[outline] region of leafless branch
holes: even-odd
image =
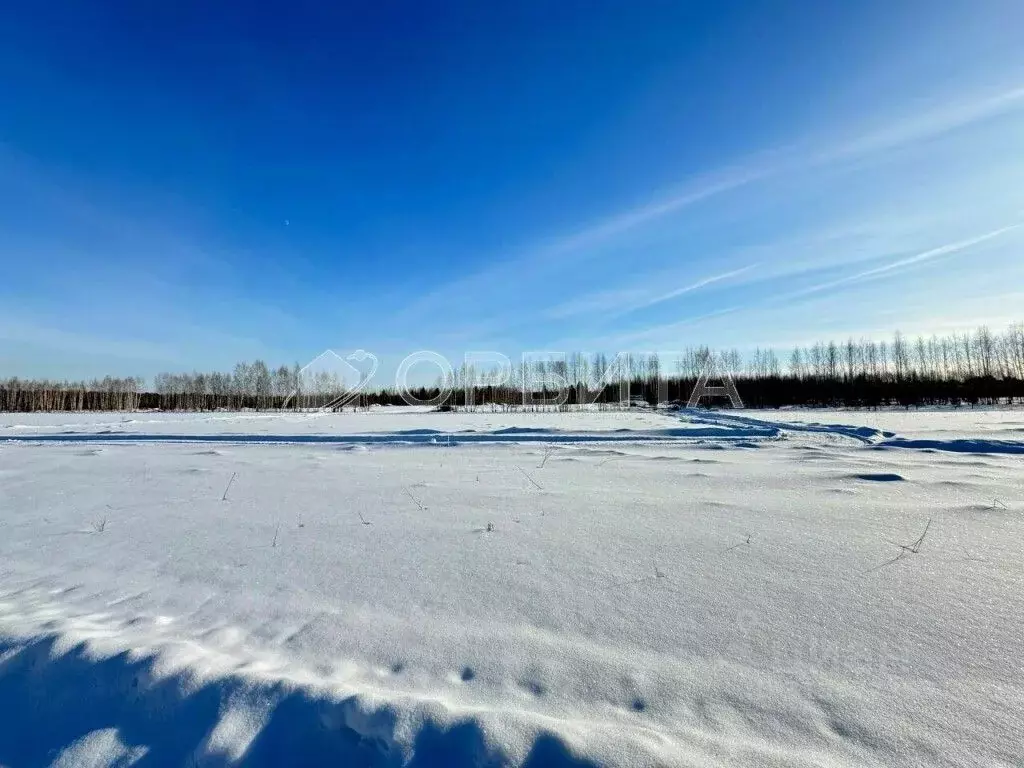
[[[416,504],[420,511],[426,511],[426,507],[416,497],[407,486],[404,489],[406,493],[413,501]]]
[[[752,535],[748,534],[745,540],[722,550],[721,554],[728,552],[743,546],[749,546],[751,543],[751,536]]]
[[[539,490],[543,490],[543,488],[524,470],[518,465],[514,465],[516,469],[522,473],[529,481],[532,484]]]
[[[222,496],[222,501],[226,501],[228,493],[236,477],[237,473],[233,472],[231,477],[229,480],[224,492]]]
[[[900,548],[900,552],[893,558],[869,569],[864,573],[869,573],[896,562],[911,554],[918,554],[926,536],[930,528],[931,519],[930,517],[921,536],[909,544],[904,544],[888,540],[887,542]]]

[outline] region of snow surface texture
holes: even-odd
[[[137,414],[129,421],[78,415],[6,415],[0,434],[0,766],[58,765],[679,766],[1018,766],[1024,761],[1023,435],[1020,412],[987,412],[982,429],[960,414],[845,412],[443,414],[382,408],[379,412],[319,417]]]

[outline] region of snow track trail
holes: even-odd
[[[767,428],[722,426],[714,425],[704,428],[667,428],[644,431],[622,430],[602,432],[579,432],[548,429],[524,431],[516,428],[491,432],[445,432],[434,430],[410,432],[357,434],[301,435],[247,435],[234,433],[204,434],[90,433],[66,433],[4,436],[1,441],[29,443],[92,443],[105,444],[128,443],[206,443],[275,445],[292,444],[346,445],[446,445],[551,443],[555,444],[614,443],[668,443],[680,441],[707,440],[723,441],[754,440],[777,437],[778,431]]]
[[[482,430],[456,425],[451,429],[430,428],[341,432],[332,417],[313,417],[247,414],[240,419],[209,417],[185,421],[176,418],[70,425],[0,425],[0,443],[95,443],[99,444],[200,443],[288,445],[438,446],[509,444],[660,443],[687,442],[720,442],[724,445],[790,439],[794,437],[817,438],[824,442],[849,441],[868,446],[967,453],[1024,454],[1024,440],[970,438],[938,439],[911,439],[877,427],[748,416],[737,412],[683,409],[671,412],[642,414],[649,422],[644,428],[569,429],[574,420],[571,414],[550,414],[557,421],[559,416],[566,427],[531,427],[513,426]],[[176,424],[224,427],[220,432],[172,431]],[[273,426],[276,431],[263,428],[244,432],[230,431],[240,422],[248,426]],[[143,425],[157,425],[173,429],[156,432],[138,431]],[[305,432],[286,431],[299,424],[306,428]],[[669,421],[681,422],[686,426],[666,427]],[[445,420],[445,414],[434,414],[436,423]],[[360,423],[358,418],[340,422],[346,425]]]
[[[883,438],[895,437],[893,433],[885,432],[871,427],[840,424],[827,424],[775,421],[739,415],[733,412],[719,412],[688,409],[681,412],[683,417],[691,422],[716,426],[727,429],[738,429],[743,428],[773,435],[790,434],[808,434],[831,435],[849,438],[862,443],[871,444]]]

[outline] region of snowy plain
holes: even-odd
[[[504,411],[499,407],[479,407],[473,411],[440,412],[430,407],[404,406],[399,407],[375,406],[368,409],[351,409],[335,413],[225,412],[199,413],[148,412],[117,414],[92,412],[64,413],[0,414],[0,430],[39,433],[148,433],[194,435],[217,433],[249,436],[298,434],[367,433],[465,432],[522,428],[533,428],[605,431],[623,429],[654,429],[677,425],[675,420],[666,420],[664,414],[650,409],[611,410],[601,411],[595,407],[570,413]]]
[[[431,413],[421,409],[386,408],[363,413],[309,416],[252,414],[3,414],[0,424],[0,765],[217,765],[1018,766],[1024,757],[1024,411],[893,412],[843,411]]]

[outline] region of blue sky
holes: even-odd
[[[786,347],[819,339],[939,332],[1024,319],[1024,6],[1019,2],[593,2],[452,3],[18,3],[6,9],[0,40],[0,376],[150,375],[161,370],[228,368],[240,358],[303,363],[325,349],[367,349],[388,360],[424,347],[458,359],[464,351],[585,350],[676,350],[695,344]]]

